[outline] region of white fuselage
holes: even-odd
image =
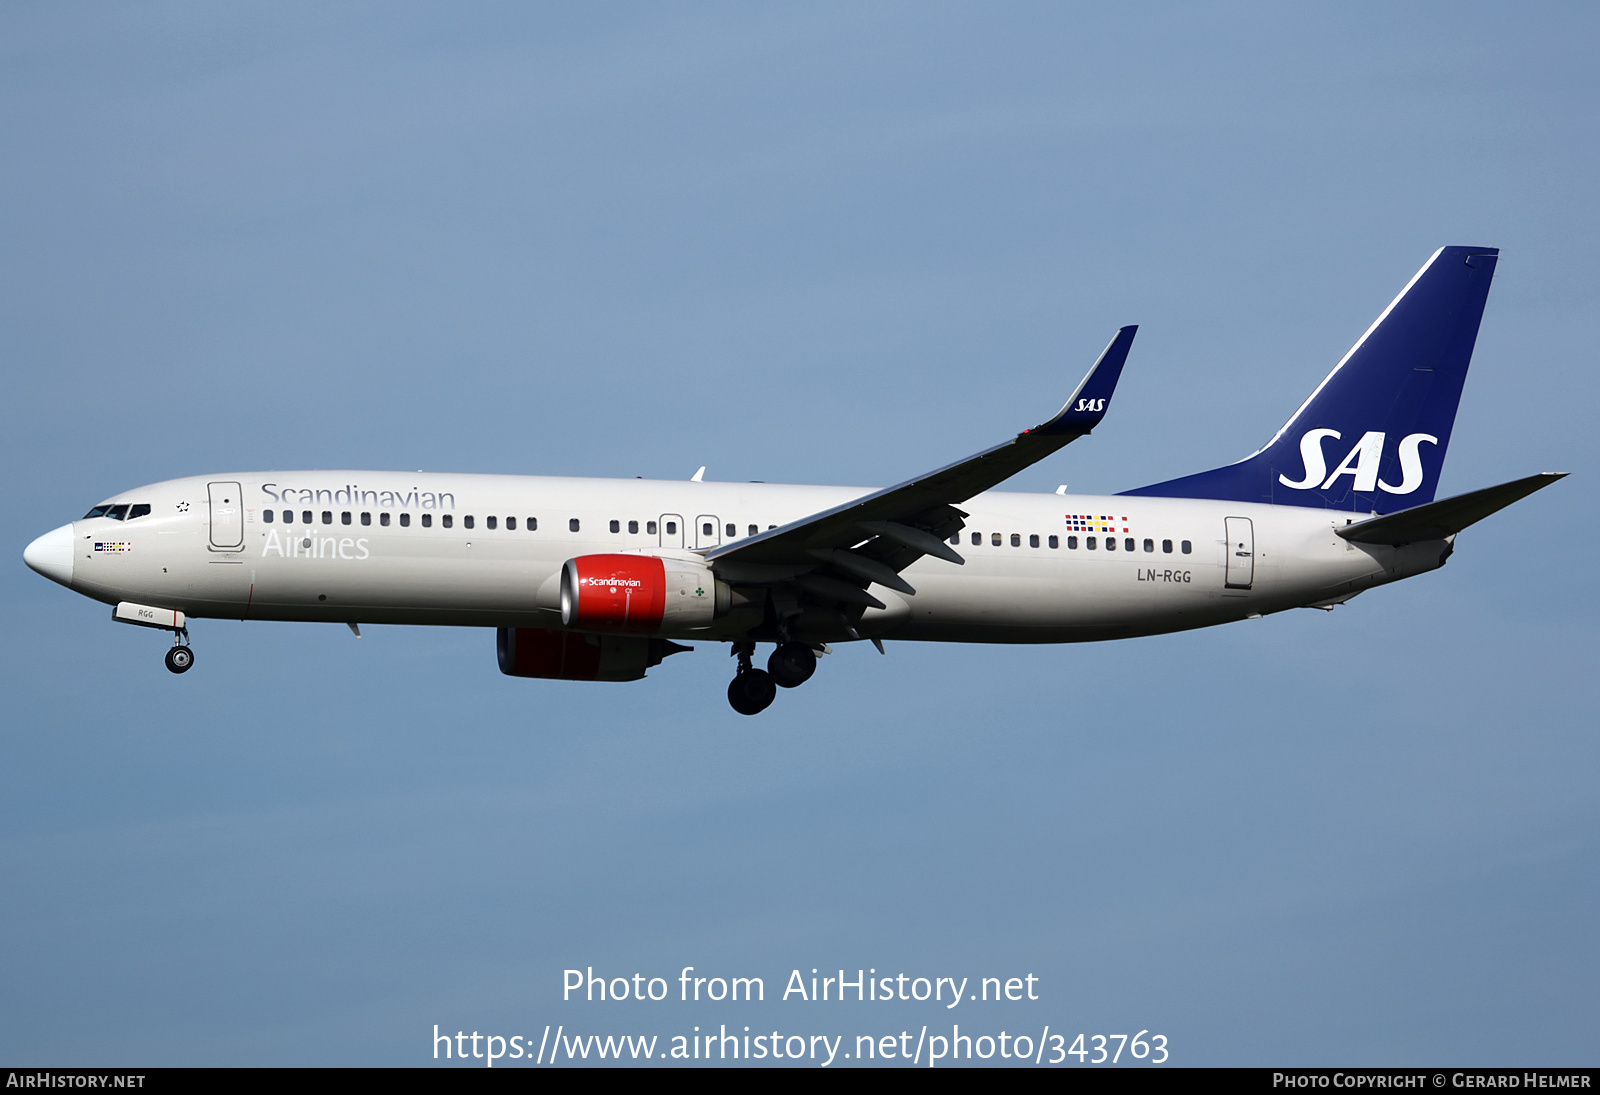
[[[87,518],[71,524],[72,561],[63,583],[94,599],[177,609],[190,617],[506,627],[561,628],[556,580],[566,559],[596,553],[692,553],[726,544],[869,493],[868,488],[492,475],[318,471],[232,474],[171,480],[127,492],[107,501],[151,508],[136,519]],[[1301,507],[1184,499],[987,492],[961,504],[968,516],[957,547],[965,566],[926,556],[903,571],[916,595],[870,587],[886,607],[869,609],[858,624],[861,637],[974,642],[1062,642],[1100,640],[1190,629],[1285,609],[1341,601],[1364,589],[1439,567],[1450,552],[1445,540],[1396,548],[1348,543],[1333,530],[1363,516]],[[760,620],[737,606],[707,628],[663,634],[678,639],[740,639]]]

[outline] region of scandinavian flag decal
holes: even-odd
[[[1067,530],[1074,532],[1101,532],[1114,533],[1119,531],[1128,532],[1127,523],[1129,519],[1125,516],[1120,517],[1105,515],[1088,515],[1066,514],[1065,518]]]

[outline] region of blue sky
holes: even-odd
[[[661,1032],[725,1023],[854,1036],[950,1021],[922,1006],[563,1005],[563,968],[674,976],[683,965],[782,984],[793,968],[1040,977],[1041,1001],[967,1015],[976,1028],[1165,1032],[1183,1064],[1595,1064],[1600,846],[1594,704],[1595,397],[1597,17],[1590,6],[970,5],[7,5],[0,14],[0,341],[5,357],[6,657],[0,855],[0,1059],[33,1064],[408,1064],[429,1062],[431,1026],[522,1035],[559,1023],[594,1033]],[[1464,534],[1448,568],[1341,606],[1187,634],[1093,646],[845,648],[758,720],[727,710],[725,651],[704,645],[629,686],[587,686],[501,677],[489,635],[468,630],[200,622],[195,671],[176,679],[159,666],[162,641],[24,569],[22,546],[110,493],[174,476],[251,468],[337,467],[670,477],[864,484],[892,483],[990,444],[1050,413],[1118,325],[1142,324],[1115,407],[1097,434],[1016,478],[1013,489],[1115,491],[1229,462],[1264,442],[1434,249],[1449,243],[1503,248],[1441,488],[1451,494],[1547,469],[1574,476]]]

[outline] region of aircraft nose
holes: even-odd
[[[74,547],[73,526],[69,523],[39,537],[29,544],[24,552],[24,562],[34,571],[63,585],[70,586],[72,580]]]

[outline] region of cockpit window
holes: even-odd
[[[152,509],[151,504],[133,504],[129,511],[127,519],[131,520],[151,514]]]
[[[109,505],[100,505],[91,509],[84,517],[85,520],[100,517],[105,515],[107,510],[111,508]]]
[[[108,508],[105,514],[108,518],[121,521],[125,519],[129,506],[126,504],[118,504]]]

